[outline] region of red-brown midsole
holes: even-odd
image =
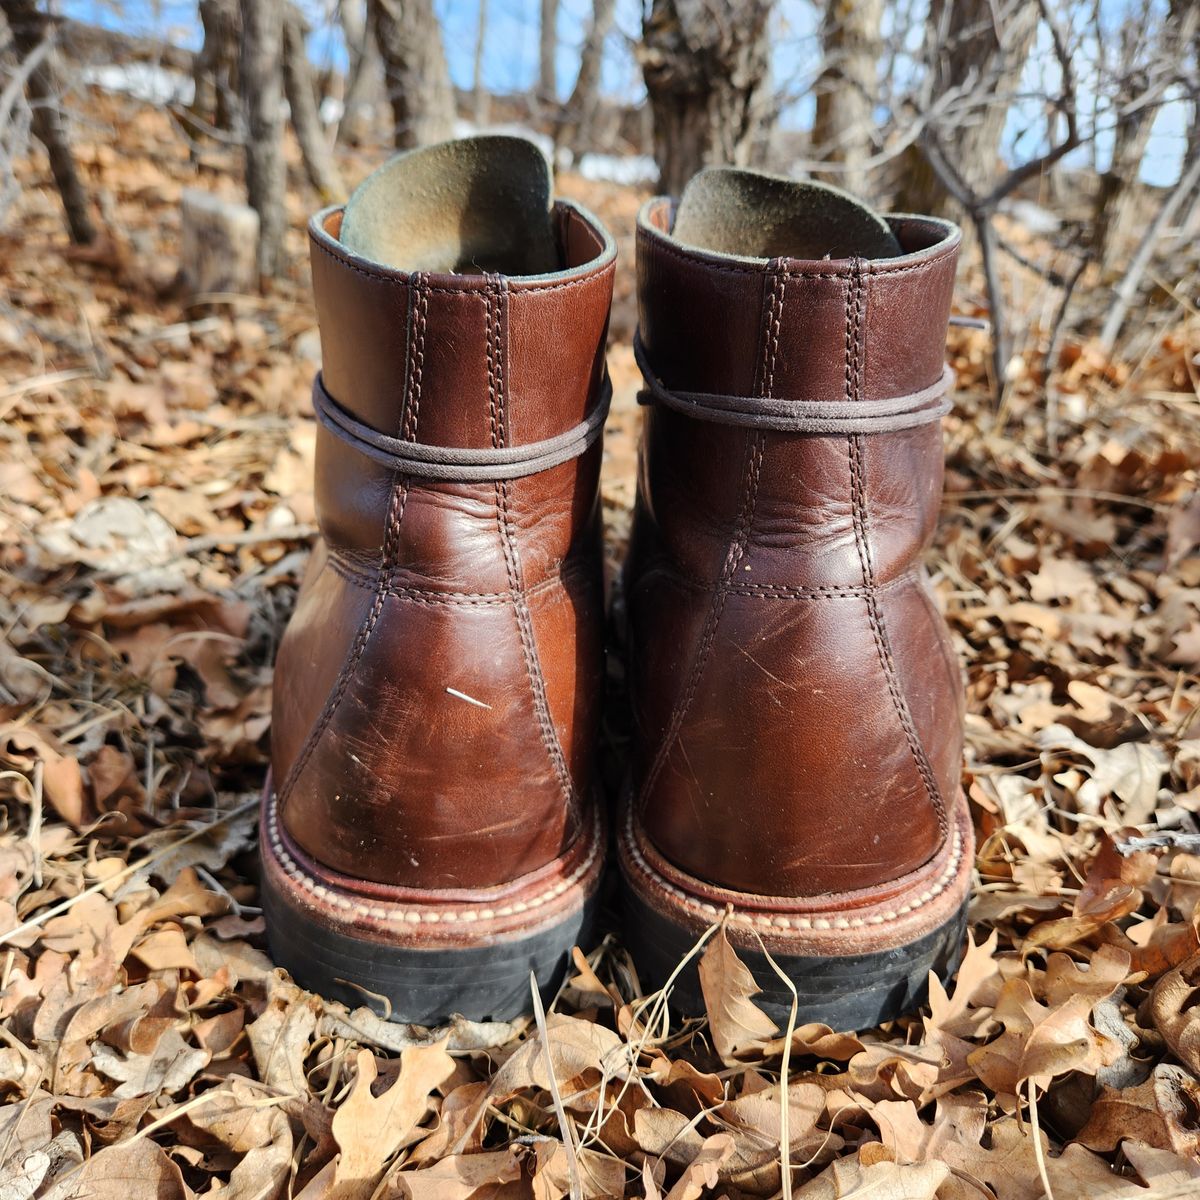
[[[876,892],[862,891],[798,898],[751,895],[721,889],[670,867],[669,874],[657,866],[658,855],[650,848],[627,799],[618,838],[620,866],[627,883],[644,902],[668,919],[698,935],[723,919],[730,941],[757,950],[761,941],[769,950],[791,956],[856,954],[890,949],[910,943],[954,919],[969,894],[975,844],[965,798],[960,791],[950,814],[950,831],[942,851],[926,866]]]
[[[265,886],[305,918],[338,929],[347,936],[408,947],[436,949],[484,945],[523,937],[561,922],[584,905],[598,887],[603,864],[604,831],[598,810],[592,823],[563,856],[534,873],[495,889],[464,892],[432,891],[417,895],[406,888],[403,900],[340,887],[318,864],[306,859],[284,836],[269,779],[262,801],[260,845]]]

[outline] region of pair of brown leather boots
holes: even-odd
[[[938,515],[948,374],[943,353],[960,234],[947,221],[879,216],[838,189],[721,167],[698,174],[680,200],[652,199],[638,215],[639,360],[647,381],[637,509],[621,587],[633,737],[625,794],[610,808],[595,771],[603,695],[605,610],[598,484],[609,392],[603,356],[615,265],[614,240],[588,211],[553,196],[543,155],[520,138],[479,137],[403,154],[367,179],[345,207],[320,212],[309,226],[324,366],[314,388],[319,541],[277,660],[272,762],[262,817],[263,886],[273,952],[302,984],[351,1003],[382,1002],[394,1019],[429,1025],[456,1013],[499,1020],[530,1009],[532,972],[544,990],[561,981],[572,945],[587,942],[613,834],[624,900],[624,936],[646,985],[658,985],[716,921],[762,984],[767,1011],[790,1011],[785,971],[799,994],[799,1019],[864,1028],[914,1005],[932,969],[946,974],[958,955],[973,840],[959,784],[962,715],[959,669],[920,567]],[[679,975],[672,1000],[686,1013],[701,1008],[694,967]]]

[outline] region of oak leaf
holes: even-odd
[[[510,1149],[482,1153],[453,1155],[442,1159],[430,1166],[411,1171],[400,1171],[391,1177],[385,1196],[399,1200],[473,1200],[478,1196],[492,1196],[501,1185],[517,1183],[522,1177],[521,1164]]]
[[[1166,1040],[1172,1051],[1194,1075],[1200,1075],[1200,1004],[1197,1004],[1197,989],[1200,985],[1200,952],[1163,975],[1156,984],[1151,994],[1148,1007],[1153,1023]]]
[[[949,1169],[945,1164],[934,1162],[915,1164],[903,1164],[885,1159],[864,1163],[861,1155],[836,1160],[818,1176],[793,1193],[794,1200],[933,1200],[949,1174]]]
[[[1086,1124],[1075,1137],[1080,1144],[1096,1151],[1112,1151],[1127,1138],[1152,1147],[1194,1157],[1200,1154],[1200,1134],[1195,1127],[1194,1114],[1200,1110],[1200,1083],[1183,1068],[1160,1062],[1149,1079],[1138,1086],[1119,1089],[1107,1087],[1095,1101]]]
[[[43,1196],[41,1200],[192,1200],[192,1192],[185,1184],[180,1169],[154,1141],[144,1138],[103,1148],[86,1160],[77,1170],[69,1172]]]
[[[1039,1004],[1026,980],[1013,979],[1004,986],[994,1015],[1004,1028],[1003,1034],[968,1054],[967,1061],[982,1082],[994,1091],[1001,1104],[1010,1110],[1016,1106],[1016,1093],[1027,1078],[1044,1087],[1054,1077],[1074,1070],[1093,1075],[1121,1055],[1121,1046],[1097,1032],[1087,1020],[1098,999],[1092,995],[1075,996],[1054,1007]]]
[[[423,1136],[417,1127],[431,1109],[431,1093],[454,1074],[455,1064],[442,1042],[428,1047],[411,1047],[401,1052],[399,1073],[394,1083],[378,1097],[371,1093],[377,1072],[375,1057],[368,1050],[360,1050],[356,1059],[358,1074],[350,1094],[334,1114],[332,1130],[340,1150],[329,1195],[332,1200],[369,1200],[395,1153]]]

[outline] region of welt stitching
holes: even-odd
[[[512,601],[536,719],[543,745],[565,799],[570,806],[575,800],[574,787],[550,713],[526,595],[523,590],[518,552],[512,532],[508,501],[508,481],[497,481],[495,485],[497,523],[508,576]],[[496,276],[490,276],[487,290],[487,323],[489,396],[495,412],[492,421],[493,449],[502,446],[505,433],[503,356],[501,337],[501,322],[505,297],[503,280]]]
[[[641,789],[639,799],[642,803],[648,798],[664,767],[694,700],[712,648],[729,593],[728,585],[745,552],[754,517],[766,435],[761,431],[756,431],[748,443],[741,484],[742,498],[734,539],[727,553],[721,575],[712,596],[700,643],[697,650],[684,694],[673,709],[668,725]],[[770,338],[770,326],[776,295],[776,287],[773,281],[769,305],[764,304],[760,326],[760,338],[764,345],[764,373],[759,386],[760,395],[773,377],[778,340]],[[782,297],[778,305],[782,311]]]
[[[868,515],[861,454],[862,435],[847,435],[851,479],[852,509],[856,546],[865,584],[868,589],[865,600],[869,624],[889,693],[915,765],[937,816],[940,834],[944,837],[948,831],[948,817],[931,765],[921,745],[909,707],[898,682],[898,674],[879,604],[869,540]],[[855,269],[847,293],[847,315],[853,328],[847,342],[846,376],[856,398],[860,393],[863,349],[862,288],[861,259],[851,260]]]

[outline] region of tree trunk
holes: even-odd
[[[345,197],[345,189],[320,119],[305,42],[305,28],[302,14],[294,4],[287,4],[284,19],[283,69],[285,90],[292,120],[308,178],[324,203],[329,204]]]
[[[1189,160],[1185,160],[1180,178],[1165,198],[1157,215],[1146,230],[1123,278],[1114,291],[1114,301],[1100,333],[1100,341],[1106,350],[1111,351],[1132,305],[1137,296],[1142,280],[1153,258],[1160,239],[1179,211],[1183,209],[1185,200],[1192,196],[1200,185],[1200,155],[1196,155]]]
[[[539,46],[539,67],[537,99],[539,105],[555,105],[557,101],[557,76],[556,69],[558,0],[541,0],[540,11]]]
[[[1155,37],[1145,27],[1146,16],[1128,21],[1122,35],[1123,49],[1119,70],[1120,86],[1113,102],[1117,112],[1111,164],[1102,175],[1093,214],[1092,241],[1094,256],[1106,273],[1119,265],[1123,252],[1137,237],[1139,180],[1140,170],[1158,107],[1152,103],[1133,108],[1139,97],[1146,97],[1150,87],[1147,70],[1154,64],[1183,61],[1200,27],[1200,17],[1194,4],[1174,0]]]
[[[242,0],[243,30],[241,64],[241,79],[247,117],[246,176],[249,203],[259,215],[258,266],[260,276],[265,279],[274,278],[282,264],[285,211],[286,173],[283,151],[284,120],[282,91],[284,6],[282,0]]]
[[[240,36],[239,8],[235,0],[199,0],[199,12],[204,32],[203,44],[193,63],[194,96],[190,109],[203,123],[220,130],[229,131],[234,129],[238,120],[238,51]]]
[[[454,98],[439,25],[431,0],[368,0],[370,19],[383,60],[388,94],[394,117],[396,148],[405,149],[452,137],[455,112]]]
[[[660,173],[660,190],[677,196],[692,175],[703,166],[716,163],[747,165],[757,141],[765,131],[769,69],[768,21],[773,0],[653,0],[643,22],[643,41],[638,51],[653,117],[655,153]]]
[[[342,30],[349,58],[349,65],[343,95],[343,114],[338,126],[336,140],[338,144],[359,145],[367,138],[374,124],[377,108],[383,97],[383,67],[378,46],[368,21],[366,0],[341,0],[339,7]]]
[[[938,135],[966,184],[979,194],[990,190],[988,183],[997,177],[1001,141],[1008,111],[1038,26],[1039,10],[1035,0],[1017,0],[1001,7],[992,0],[931,0],[928,23],[932,96],[936,99],[955,91],[965,93],[946,120],[939,123]],[[900,179],[894,208],[898,210],[943,215],[954,207],[936,175],[931,172],[919,179]]]
[[[574,88],[566,107],[567,123],[562,140],[578,156],[594,147],[595,120],[599,102],[604,47],[614,23],[616,0],[594,0],[592,18],[581,52],[579,70]]]
[[[816,112],[812,136],[814,157],[843,165],[844,169],[820,173],[823,179],[861,195],[868,191],[868,162],[875,150],[874,108],[878,90],[877,68],[884,51],[881,32],[882,0],[829,0],[824,13],[821,32],[824,66],[817,87]]]
[[[1099,184],[1093,212],[1092,242],[1095,258],[1105,272],[1115,265],[1115,259],[1128,240],[1132,224],[1136,219],[1139,172],[1153,123],[1153,113],[1141,110],[1118,119],[1114,132],[1112,159],[1108,169],[1099,176]]]
[[[477,32],[474,53],[472,84],[473,119],[477,128],[485,126],[489,118],[489,98],[483,79],[483,67],[488,15],[488,0],[478,0],[478,11]]]
[[[56,74],[53,54],[45,54],[26,80],[26,93],[30,103],[32,130],[47,151],[51,169],[63,204],[71,241],[77,244],[89,244],[98,237],[89,200],[77,170],[60,104],[61,91]],[[36,7],[34,0],[0,0],[0,8],[8,22],[14,46],[20,58],[25,59],[37,51],[44,39],[53,36],[45,17]]]

